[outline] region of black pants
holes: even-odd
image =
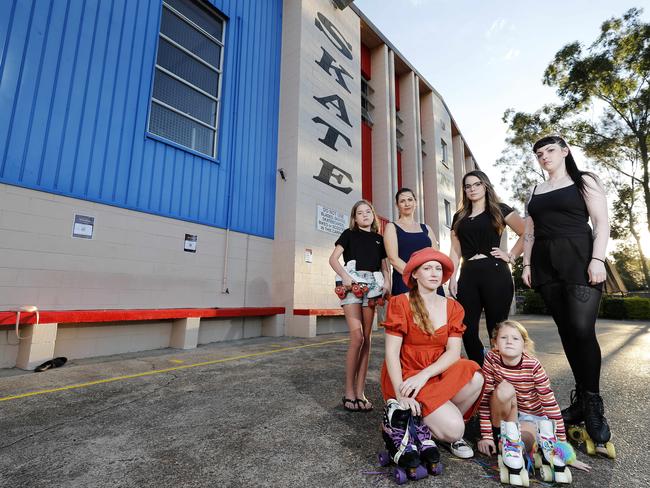
[[[463,336],[463,340],[466,352],[469,358],[482,366],[484,354],[483,345],[479,337],[479,325],[482,311],[485,311],[488,332],[490,336],[497,323],[507,319],[514,294],[514,287],[512,277],[508,265],[503,261],[489,257],[488,258],[464,261],[458,283],[458,289],[457,298],[465,310],[465,318],[464,322],[467,328]]]
[[[569,284],[561,282],[550,282],[537,288],[543,299],[557,326],[564,350],[577,384],[582,386],[586,391],[599,392],[599,384],[601,364],[601,352],[595,330],[595,325],[602,293],[600,289],[586,285]]]

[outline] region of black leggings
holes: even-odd
[[[599,392],[599,384],[601,364],[601,352],[595,330],[595,326],[602,292],[597,288],[587,285],[568,284],[561,282],[550,282],[537,288],[543,299],[557,326],[566,356],[574,376],[576,384],[591,392]]]
[[[468,358],[482,366],[484,355],[483,345],[479,336],[479,325],[482,311],[485,311],[488,332],[490,336],[497,323],[507,319],[514,294],[514,287],[510,269],[504,261],[491,258],[464,261],[458,283],[458,289],[457,298],[465,310],[465,318],[464,322],[467,328],[463,336],[463,341]]]

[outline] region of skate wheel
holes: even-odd
[[[382,451],[378,453],[377,457],[379,465],[382,467],[388,466],[390,464],[391,460],[389,453],[386,451]]]
[[[401,468],[396,468],[393,472],[393,479],[395,480],[396,484],[401,485],[407,482],[408,478],[406,472]]]
[[[549,465],[542,465],[540,471],[541,476],[543,481],[548,482],[554,481],[553,480],[554,476],[553,471]]]
[[[584,437],[582,427],[573,426],[571,427],[570,427],[568,432],[569,436],[569,438],[575,441],[580,443],[584,441]]]
[[[498,464],[500,476],[500,479],[501,483],[508,484],[510,480],[510,478],[509,473],[507,468],[503,463],[501,455],[499,455],[498,458]]]
[[[571,484],[572,482],[572,476],[570,471],[568,467],[565,467],[563,471],[556,471],[555,474],[555,479],[554,481],[559,484]]]
[[[528,472],[526,468],[525,467],[521,470],[520,474],[521,482],[521,486],[525,487],[529,487],[530,484]]]
[[[511,474],[509,477],[509,484],[516,486],[524,486],[522,477],[520,472],[520,474]]]
[[[611,459],[615,459],[616,457],[616,451],[614,445],[610,442],[605,443],[606,455]]]
[[[585,438],[585,443],[587,454],[592,456],[596,454],[596,448],[594,443],[592,439],[591,438],[587,438],[586,440]]]
[[[436,476],[442,474],[443,470],[443,466],[442,463],[438,462],[439,463],[433,463],[429,465],[429,474]]]
[[[540,453],[539,452],[535,452],[534,456],[534,466],[536,469],[540,469],[542,466],[542,457]]]
[[[415,470],[415,474],[414,479],[417,480],[423,479],[427,477],[428,475],[428,471],[426,467],[422,465],[419,465]]]

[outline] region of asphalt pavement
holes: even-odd
[[[208,345],[187,352],[173,349],[68,362],[64,367],[40,373],[0,370],[0,486],[13,488],[64,487],[213,487],[228,486],[383,487],[396,486],[385,468],[378,467],[376,455],[383,446],[380,434],[381,404],[379,376],[383,355],[383,332],[374,333],[367,392],[376,407],[371,413],[349,413],[341,407],[346,334],[323,335],[312,339],[284,338],[261,338]],[[590,473],[573,470],[574,487],[650,487],[649,447],[650,371],[650,323],[602,320],[597,327],[603,353],[602,391],[618,459],[592,458],[579,451],[579,459],[593,465]],[[548,372],[561,406],[566,406],[573,383],[554,324],[545,316],[519,316],[536,342],[537,355]],[[495,459],[477,455],[473,460],[458,460],[443,450],[444,474],[411,483],[407,486],[500,487]],[[471,426],[466,436],[475,444],[477,430]],[[554,486],[537,480],[530,486]]]

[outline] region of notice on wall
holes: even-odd
[[[313,253],[312,249],[305,249],[304,256],[305,262],[308,263],[313,263]]]
[[[74,217],[72,233],[72,237],[75,238],[92,239],[93,235],[94,227],[94,217],[75,214]]]
[[[349,218],[348,216],[333,209],[331,209],[318,205],[317,208],[317,230],[337,235],[340,235],[349,225]]]
[[[185,252],[189,252],[196,253],[197,240],[197,236],[195,235],[185,234],[184,246],[184,250]]]

